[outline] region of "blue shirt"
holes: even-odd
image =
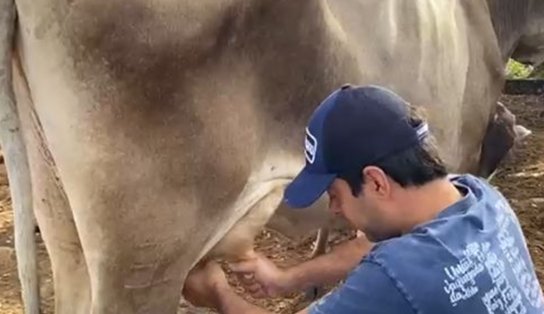
[[[465,195],[461,200],[441,212],[434,220],[416,227],[408,234],[378,243],[349,276],[344,284],[310,307],[310,314],[327,313],[390,314],[397,313],[438,314],[461,313],[465,314],[482,313],[529,314],[544,313],[544,298],[518,220],[504,197],[484,181],[469,174],[450,179]]]

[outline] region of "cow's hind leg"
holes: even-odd
[[[142,180],[144,187],[128,186],[105,177],[106,181],[90,180],[90,185],[78,184],[69,192],[59,171],[59,162],[52,156],[28,91],[28,87],[19,65],[15,65],[14,70],[16,96],[27,148],[32,182],[32,189],[36,218],[50,258],[54,280],[55,312],[59,314],[176,313],[179,302],[184,273],[191,265],[182,262],[191,262],[196,258],[183,252],[193,252],[194,256],[200,251],[202,243],[194,240],[195,228],[183,222],[196,220],[189,215],[194,212],[180,206],[178,190],[166,197],[162,188],[150,189],[147,180]],[[82,161],[92,169],[101,169],[100,165]],[[119,200],[120,195],[133,195],[132,190],[141,197],[129,197]],[[121,169],[125,160],[121,160],[114,168]],[[90,190],[94,192],[91,196],[84,196]],[[129,176],[121,175],[121,181]],[[157,197],[148,197],[148,193]]]
[[[318,230],[313,250],[309,258],[312,259],[324,254],[327,252],[328,240],[330,231],[329,227],[323,227]],[[315,300],[321,296],[326,292],[324,287],[320,286],[316,286],[310,288],[305,291],[305,298],[308,300]]]
[[[108,189],[100,189],[107,184],[94,179],[92,187],[83,184],[75,186],[86,191],[98,187],[99,191],[92,197],[81,197],[83,193],[66,193],[58,169],[47,145],[47,141],[29,96],[27,85],[19,67],[15,67],[17,103],[21,116],[31,169],[34,202],[36,217],[51,260],[55,289],[55,309],[57,314],[156,313],[175,313],[181,293],[183,265],[179,261],[184,250],[199,252],[183,245],[183,242],[191,242],[190,232],[185,236],[178,236],[185,220],[192,220],[177,214],[180,207],[168,206],[179,202],[166,200],[167,209],[161,208],[156,200],[144,197],[140,200],[128,197],[124,202],[117,201],[118,195],[129,194],[132,187],[125,191],[121,182],[110,184]],[[160,191],[154,190],[154,195],[159,195]],[[100,165],[90,165],[99,169]]]
[[[60,314],[87,314],[90,310],[90,282],[84,257],[68,201],[56,172],[56,168],[48,149],[39,123],[34,114],[26,83],[17,66],[14,66],[14,85],[17,97],[17,102],[25,139],[29,161],[32,183],[33,206],[43,239],[50,257],[53,275],[55,300],[55,313]]]
[[[126,314],[151,314],[158,313],[171,314],[176,313],[180,300],[183,281],[205,240],[201,231],[204,226],[196,226],[195,211],[188,206],[182,207],[179,198],[182,193],[167,195],[163,189],[155,189],[144,185],[153,180],[142,180],[142,186],[131,185],[126,187],[122,182],[111,180],[107,189],[100,189],[95,196],[84,196],[92,188],[83,184],[77,186],[78,190],[68,196],[71,202],[75,198],[77,205],[72,204],[74,216],[85,254],[91,280],[92,302],[90,313],[97,314],[121,313]],[[97,182],[95,186],[100,187],[105,183]],[[98,169],[100,165],[92,165]]]

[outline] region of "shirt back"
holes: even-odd
[[[378,243],[352,273],[343,286],[312,307],[310,313],[413,313],[436,314],[440,313],[539,314],[544,313],[544,300],[519,222],[504,197],[484,181],[470,175],[451,178],[452,182],[465,194],[464,198],[443,211],[432,221],[415,227],[409,234]]]

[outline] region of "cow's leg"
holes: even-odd
[[[205,214],[201,218],[190,201],[185,201],[183,191],[178,187],[171,188],[163,176],[153,177],[158,171],[155,165],[149,166],[150,179],[138,177],[146,171],[140,168],[135,169],[126,159],[120,159],[107,166],[79,158],[68,158],[78,166],[62,173],[61,169],[68,161],[60,161],[54,153],[49,135],[32,110],[31,100],[23,77],[20,73],[16,88],[19,108],[24,119],[24,130],[28,143],[37,219],[51,260],[55,283],[56,313],[130,314],[135,313],[176,313],[184,278],[206,239],[208,228],[215,230],[223,217],[213,215],[210,222]],[[89,170],[83,177],[90,179],[72,178],[80,169]],[[137,183],[128,184],[136,176]],[[70,146],[76,140],[65,142]],[[181,173],[175,173],[177,178],[182,177]]]
[[[327,250],[328,240],[330,229],[327,227],[323,227],[318,230],[313,250],[309,258],[312,259],[326,253]],[[305,291],[305,298],[308,300],[315,300],[325,292],[324,287],[316,286],[310,288]]]
[[[14,67],[14,85],[17,98],[17,103],[28,154],[32,183],[33,204],[36,218],[51,261],[54,285],[55,309],[57,314],[89,313],[90,307],[90,283],[86,265],[69,204],[57,174],[55,164],[48,149],[41,127],[33,112],[33,108],[26,82],[17,63]]]
[[[45,190],[46,202],[41,204],[42,207],[37,216],[43,236],[51,256],[55,282],[56,304],[60,313],[91,313],[95,314],[118,313],[175,313],[179,298],[181,283],[182,265],[177,258],[182,255],[184,247],[180,240],[174,241],[163,236],[168,233],[176,233],[165,224],[158,224],[149,219],[137,219],[142,223],[147,225],[144,229],[132,224],[124,224],[119,221],[113,222],[100,221],[92,216],[99,215],[106,218],[107,214],[120,208],[116,206],[106,207],[93,206],[94,211],[86,216],[76,208],[72,211],[78,231],[79,240],[75,233],[74,223],[60,211],[65,208],[58,205],[66,198],[57,198],[57,190],[49,191]],[[156,207],[148,206],[146,214],[152,215]],[[41,179],[50,181],[44,186],[51,188],[50,175]],[[167,220],[172,218],[172,214],[162,211]],[[178,220],[178,229],[183,227]]]
[[[208,228],[215,231],[221,218],[197,217],[198,213],[190,202],[181,200],[182,192],[173,189],[165,193],[166,188],[151,187],[153,179],[144,180],[141,186],[127,186],[122,182],[111,180],[106,188],[100,188],[107,183],[98,181],[95,186],[96,190],[82,183],[68,194],[71,203],[74,198],[77,205],[72,204],[74,215],[87,263],[91,284],[92,303],[90,313],[97,314],[122,313],[126,314],[145,313],[153,314],[157,313],[174,314],[178,308],[183,281],[206,240]],[[96,194],[91,196],[85,192],[92,190]],[[122,168],[121,163],[115,163],[116,167]],[[127,178],[126,172],[122,171],[123,177]],[[93,165],[100,170],[100,165]]]
[[[15,6],[13,0],[0,0],[0,140],[4,154],[10,186],[14,215],[15,246],[24,307],[26,313],[35,314],[39,312],[39,294],[36,261],[36,247],[34,233],[30,177],[27,156],[16,110],[14,96],[12,88],[11,59],[13,48],[13,35],[15,27]]]
[[[330,231],[328,227],[323,227],[318,230],[313,250],[311,254],[311,258],[314,258],[319,256],[325,253],[327,249],[328,240],[329,234]]]

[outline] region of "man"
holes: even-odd
[[[330,198],[330,209],[342,216],[365,235],[343,244],[328,254],[289,269],[280,270],[263,256],[232,266],[233,270],[247,278],[248,290],[257,296],[273,296],[347,277],[344,283],[325,297],[299,313],[430,313],[544,313],[544,300],[519,223],[504,197],[484,181],[471,175],[449,176],[433,145],[427,125],[412,107],[393,92],[376,86],[352,87],[347,85],[332,93],[315,111],[306,130],[306,166],[286,190],[285,201],[294,208],[310,206],[326,191]],[[186,297],[202,305],[202,299],[222,313],[269,313],[246,302],[231,290],[218,264],[210,263],[202,270],[196,270],[188,277],[185,288]]]

